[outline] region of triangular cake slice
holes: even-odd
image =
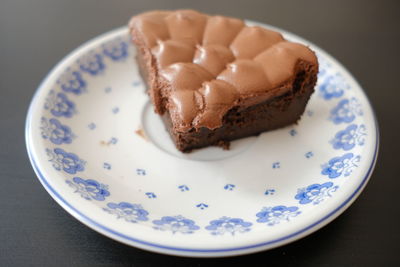
[[[278,32],[257,26],[246,26],[242,20],[221,16],[211,16],[192,10],[179,10],[175,11],[153,11],[141,14],[132,18],[129,24],[132,39],[137,48],[137,55],[141,74],[147,84],[149,94],[155,110],[158,114],[162,115],[168,129],[178,149],[186,153],[193,149],[213,145],[229,146],[229,141],[249,136],[295,123],[299,120],[312,93],[317,79],[318,63],[314,52],[304,45],[287,41]]]

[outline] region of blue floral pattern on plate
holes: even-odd
[[[290,221],[291,218],[298,216],[301,212],[298,207],[294,206],[289,206],[289,207],[282,205],[278,205],[280,206],[269,207],[265,207],[259,212],[255,215],[258,217],[257,222],[261,223],[265,223],[269,226],[273,226],[282,222],[286,221],[286,222]]]
[[[181,185],[177,187],[179,188],[181,192],[189,191],[191,189],[186,185]]]
[[[276,191],[275,189],[266,189],[266,192],[265,190],[264,195],[274,195]]]
[[[204,203],[200,203],[196,205],[196,207],[202,210],[203,210],[209,207],[209,205]]]
[[[336,124],[344,123],[348,123],[353,122],[357,115],[358,116],[362,116],[363,114],[360,103],[357,99],[353,97],[354,98],[348,99],[344,99],[340,101],[336,107],[332,109],[329,119],[333,121]]]
[[[209,225],[204,228],[209,231],[213,235],[223,235],[226,233],[231,234],[232,236],[236,234],[237,233],[243,233],[247,232],[251,230],[252,223],[239,218],[232,218],[224,216],[219,219],[210,221]]]
[[[331,140],[334,149],[342,149],[346,151],[353,149],[355,146],[357,144],[361,146],[365,144],[366,129],[365,125],[362,124],[358,126],[356,124],[352,124],[348,126],[347,127],[347,128],[336,133],[336,134],[333,140]]]
[[[356,156],[355,157],[353,153],[347,153],[342,156],[332,158],[328,163],[323,165],[322,168],[321,174],[326,175],[330,178],[337,178],[341,176],[342,174],[345,176],[349,176],[352,172],[354,168],[358,166],[358,162],[359,162],[361,158],[362,157],[358,155]]]
[[[298,189],[298,191],[296,195],[295,194],[295,199],[299,200],[299,204],[307,204],[312,203],[313,205],[317,205],[323,201],[327,198],[331,197],[333,192],[336,192],[339,187],[339,186],[335,185],[331,182],[325,182],[327,183],[319,184],[313,184],[308,186],[304,188]]]
[[[339,98],[343,96],[345,91],[349,89],[350,88],[349,84],[348,84],[340,73],[336,73],[335,75],[326,75],[319,78],[323,81],[322,82],[319,87],[320,94],[325,100],[329,100],[335,98]]]
[[[85,91],[87,87],[87,83],[83,78],[80,72],[76,71],[72,71],[68,68],[66,71],[60,78],[57,82],[63,91],[67,93],[72,93],[76,95],[79,95]]]
[[[105,65],[103,61],[103,56],[100,54],[96,53],[92,53],[83,57],[78,61],[80,68],[82,71],[94,76],[99,74],[103,72],[105,68]]]
[[[147,221],[148,219],[149,212],[142,208],[142,206],[138,204],[133,204],[125,202],[115,203],[111,202],[107,204],[107,207],[103,208],[103,210],[111,214],[117,215],[117,219],[121,218],[128,222],[132,223],[136,223],[140,221]]]
[[[81,195],[81,197],[86,199],[87,200],[91,200],[104,201],[106,197],[110,196],[110,192],[108,190],[108,186],[100,183],[95,180],[91,179],[86,179],[86,180],[79,177],[75,177],[71,180],[66,180],[66,183],[70,186],[75,189],[75,193],[77,193]]]
[[[233,191],[236,186],[233,184],[226,184],[224,187],[225,190]]]
[[[70,118],[76,113],[75,104],[71,101],[68,98],[64,93],[56,93],[56,92],[52,90],[49,94],[46,100],[45,106],[45,110],[46,109],[50,110],[51,114],[57,117],[63,117]]]
[[[114,61],[120,61],[125,59],[128,55],[128,43],[125,41],[119,38],[116,39],[111,41],[103,45],[103,51],[104,55],[108,57]]]
[[[71,174],[76,174],[76,173],[84,170],[85,161],[79,158],[76,154],[67,152],[61,148],[56,148],[52,150],[50,149],[46,149],[47,154],[50,158],[49,161],[52,162],[53,167],[58,171],[63,170],[68,173]]]
[[[69,127],[60,123],[60,121],[54,118],[48,119],[44,117],[42,117],[41,124],[42,137],[45,139],[49,139],[53,144],[61,145],[59,144],[70,144],[75,136]]]
[[[193,220],[191,220],[179,215],[180,216],[165,216],[163,217],[159,220],[154,220],[153,223],[153,228],[157,230],[167,231],[171,231],[173,234],[177,233],[188,234],[192,234],[196,231],[200,229]]]

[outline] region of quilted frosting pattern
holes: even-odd
[[[221,126],[223,117],[233,106],[245,106],[254,105],[283,94],[290,90],[290,86],[282,86],[293,80],[296,73],[296,64],[301,60],[311,64],[318,65],[317,59],[313,51],[301,44],[286,41],[280,33],[257,26],[246,26],[243,21],[235,18],[219,16],[211,16],[192,10],[178,10],[176,11],[153,11],[141,14],[132,18],[130,25],[133,41],[143,49],[150,57],[148,67],[156,69],[157,75],[155,84],[162,89],[150,88],[150,90],[161,90],[153,93],[158,94],[167,99],[166,106],[172,117],[175,129],[182,131],[186,131],[192,128],[206,127],[213,130]]]

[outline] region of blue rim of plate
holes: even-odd
[[[34,104],[45,82],[53,71],[74,53],[90,43],[120,30],[125,27],[120,27],[102,34],[85,42],[70,52],[51,69],[39,85],[34,94],[28,109],[25,126],[25,140],[29,159],[34,170],[39,180],[55,201],[70,213],[74,217],[87,226],[113,239],[132,246],[132,242],[141,245],[156,249],[164,249],[174,252],[211,253],[217,253],[241,251],[269,246],[274,247],[293,241],[300,239],[306,231],[315,232],[327,224],[344,212],[362,191],[370,178],[374,169],[377,159],[379,148],[380,139],[379,128],[375,113],[368,98],[360,85],[345,67],[327,52],[319,47],[308,41],[307,42],[324,53],[337,65],[350,74],[355,83],[360,89],[371,109],[373,119],[376,131],[375,146],[372,160],[367,172],[353,193],[344,201],[332,211],[315,222],[295,232],[279,238],[251,245],[222,249],[196,249],[168,246],[142,240],[123,234],[107,227],[85,215],[63,198],[49,183],[38,166],[32,153],[32,148],[29,139]],[[285,31],[300,39],[304,39],[294,34],[287,31]],[[267,24],[263,25],[278,29]],[[142,249],[147,249],[141,246]]]

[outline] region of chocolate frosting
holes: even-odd
[[[149,72],[156,73],[149,83],[152,90],[160,90],[151,94],[160,96],[165,101],[153,101],[157,112],[162,113],[167,109],[170,113],[174,129],[184,132],[194,128],[206,127],[210,129],[221,127],[223,116],[234,107],[244,108],[287,93],[291,88],[288,83],[293,81],[297,64],[301,61],[305,61],[309,64],[319,65],[314,52],[304,45],[286,41],[280,33],[257,26],[246,26],[242,20],[220,16],[209,16],[193,10],[178,10],[176,11],[153,11],[141,14],[132,18],[130,25],[133,40],[148,58],[148,64]]]

